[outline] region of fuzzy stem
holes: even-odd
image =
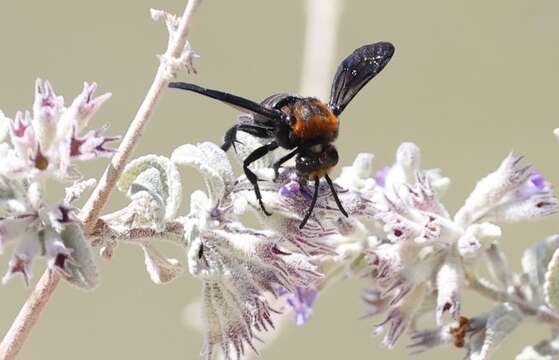
[[[506,292],[499,289],[495,286],[484,280],[470,274],[471,275],[467,275],[469,287],[470,289],[487,298],[496,302],[507,302],[516,305],[524,315],[534,317],[538,320],[546,323],[556,328],[559,327],[559,315],[543,306],[536,306],[525,301],[512,294]]]
[[[167,240],[173,243],[183,244],[184,232],[183,224],[175,221],[166,223],[164,231],[159,231],[151,227],[138,227],[122,229],[116,228],[105,222],[103,218],[98,220],[95,230],[91,236],[94,242],[98,241],[102,244],[107,238],[116,241],[124,241],[132,243],[143,243],[146,239],[155,240]]]
[[[111,192],[120,176],[142,133],[145,126],[151,117],[156,105],[159,101],[170,80],[168,76],[170,64],[162,61],[159,67],[154,80],[144,100],[136,113],[135,117],[121,143],[117,152],[110,163],[90,198],[84,206],[82,210],[84,227],[86,234],[93,230],[100,213],[105,205]],[[179,59],[184,49],[189,30],[191,19],[202,0],[190,0],[187,5],[178,27],[176,31],[176,35],[171,37],[171,41],[163,59]]]
[[[34,290],[28,298],[15,319],[0,345],[0,358],[5,360],[14,359],[26,340],[33,327],[38,320],[43,309],[48,302],[52,294],[55,290],[61,278],[58,273],[47,269],[38,282]]]
[[[94,228],[98,217],[106,203],[111,192],[120,176],[159,100],[170,79],[169,73],[174,74],[177,69],[170,69],[173,65],[171,60],[178,60],[181,56],[185,47],[189,31],[191,20],[202,0],[190,0],[187,4],[178,26],[174,34],[170,34],[171,38],[166,52],[160,65],[158,69],[154,80],[147,94],[139,108],[122,141],[116,153],[94,191],[81,211],[85,233],[89,234]],[[45,306],[59,283],[61,277],[58,273],[46,270],[37,284],[35,288],[22,308],[0,344],[0,359],[14,359],[22,347]]]

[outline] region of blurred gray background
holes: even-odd
[[[551,182],[559,183],[559,145],[551,130],[559,125],[559,73],[557,69],[559,57],[559,2],[550,0],[434,1],[347,1],[343,9],[337,55],[340,60],[360,45],[381,40],[392,41],[398,50],[388,68],[365,88],[343,114],[338,146],[342,164],[349,164],[358,152],[374,152],[378,168],[393,161],[395,150],[402,141],[414,141],[422,148],[425,167],[440,167],[453,181],[444,203],[455,212],[480,177],[493,170],[511,149],[526,156]],[[168,36],[162,23],[153,23],[149,16],[149,7],[163,8],[176,13],[183,11],[184,0],[144,1],[30,1],[20,0],[0,2],[0,107],[8,116],[31,107],[35,77],[47,78],[68,101],[80,90],[83,80],[99,82],[100,91],[113,91],[113,97],[96,117],[91,127],[111,123],[110,134],[123,134],[151,82],[158,63],[155,55],[164,51]],[[200,294],[200,283],[186,276],[164,286],[153,285],[144,270],[143,255],[138,247],[120,246],[111,262],[99,259],[103,284],[93,293],[85,293],[65,285],[60,286],[21,354],[22,359],[174,358],[197,359],[203,338],[183,324],[183,308]],[[205,86],[227,90],[259,101],[274,92],[299,89],[304,25],[303,1],[207,1],[201,6],[191,33],[191,43],[201,57],[196,63],[199,75],[180,77]],[[292,325],[263,354],[262,359],[367,359],[371,358],[400,359],[406,355],[405,338],[395,351],[385,351],[369,333],[374,322],[357,320],[365,310],[359,295],[365,284],[359,280],[346,280],[321,296],[310,324],[298,329]],[[176,91],[166,93],[135,154],[168,154],[179,144],[209,140],[218,142],[235,117],[235,111],[210,100]],[[521,251],[535,241],[557,231],[557,217],[545,221],[504,227],[503,243],[514,269],[518,268]],[[18,280],[0,288],[0,332],[5,332],[29,292]],[[500,359],[509,359],[527,344],[532,344],[548,333],[529,323],[516,332],[496,356]],[[478,297],[468,296],[464,310],[466,316],[476,315],[490,304]],[[461,359],[464,354],[453,349],[442,349],[417,358]],[[107,161],[101,160],[80,167],[87,177],[99,177]],[[183,171],[187,192],[204,186],[195,171]],[[124,205],[124,196],[115,192],[109,209]],[[37,261],[34,270],[35,280],[41,275],[45,262]],[[183,260],[181,250],[170,247],[166,253]],[[5,269],[10,251],[0,258],[0,269]]]

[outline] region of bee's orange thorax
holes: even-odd
[[[321,137],[335,139],[337,135],[339,124],[338,118],[332,113],[328,107],[319,100],[315,99],[308,99],[310,100],[296,104],[292,109],[292,113],[296,120],[292,128],[294,134],[302,140],[307,140]]]

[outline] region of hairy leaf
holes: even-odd
[[[92,250],[88,242],[85,238],[82,230],[79,225],[73,223],[66,225],[61,234],[61,238],[65,246],[72,250],[71,255],[73,261],[67,264],[67,269],[68,275],[65,275],[65,279],[74,285],[80,288],[90,290],[95,288],[99,284],[99,279],[97,269]]]
[[[177,164],[193,167],[202,174],[206,183],[211,202],[214,206],[230,191],[235,179],[231,165],[225,153],[215,144],[209,142],[206,142],[195,145],[187,144],[179,147],[174,150],[171,156],[171,161]]]
[[[171,220],[176,217],[182,198],[182,185],[180,179],[180,175],[173,162],[163,156],[151,155],[147,155],[134,160],[127,165],[118,183],[119,190],[126,192],[132,197],[135,194],[146,190],[153,198],[161,202],[165,209],[164,220]]]

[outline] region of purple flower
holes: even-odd
[[[376,172],[374,178],[378,186],[384,187],[385,186],[385,182],[386,176],[390,170],[392,168],[389,166],[387,166],[382,169]]]
[[[286,197],[290,197],[301,196],[305,199],[310,201],[312,199],[312,195],[304,188],[301,185],[298,181],[292,180],[280,188],[279,192],[282,196]]]
[[[287,293],[287,297],[286,298],[287,302],[292,308],[295,314],[295,324],[298,326],[304,325],[309,320],[312,313],[312,307],[316,299],[318,294],[318,290],[313,286],[305,288],[301,287],[297,287],[295,292],[291,293]]]
[[[545,183],[545,179],[542,173],[535,171],[530,174],[530,180],[533,185],[539,190],[544,190],[544,189],[546,185]]]

